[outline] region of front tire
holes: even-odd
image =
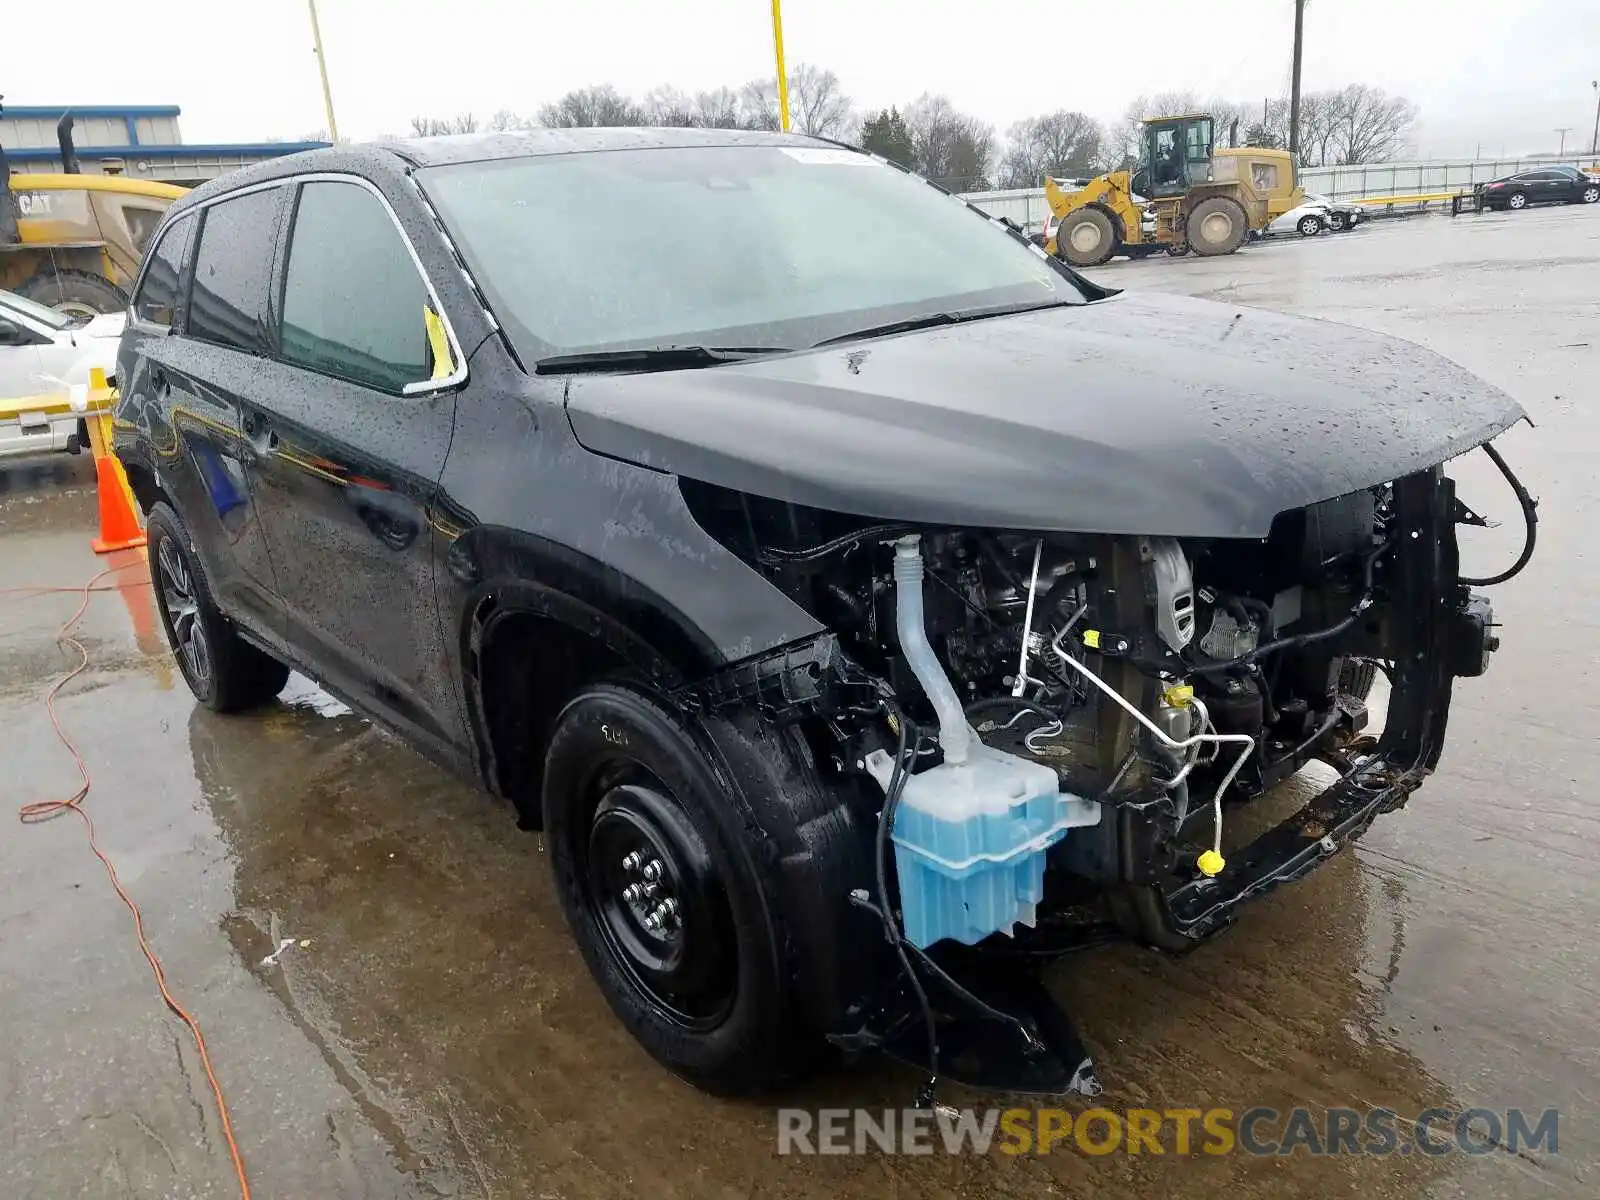
[[[157,608],[179,668],[194,697],[204,706],[218,712],[235,712],[257,706],[275,697],[286,684],[290,668],[245,641],[217,607],[182,520],[166,502],[156,502],[147,518],[148,554]]]
[[[1342,232],[1346,230],[1347,226],[1346,219],[1342,213],[1333,212],[1329,214],[1328,221],[1328,226],[1331,231],[1336,232]]]
[[[599,683],[570,700],[557,719],[544,765],[543,816],[559,898],[578,947],[614,1014],[649,1053],[669,1069],[708,1091],[735,1094],[764,1090],[793,1075],[808,1047],[791,988],[784,947],[789,944],[772,869],[757,861],[763,833],[736,780],[712,757],[706,732],[697,721],[630,686]]]
[[[1600,184],[1592,184],[1584,187],[1579,197],[1579,202],[1585,204],[1594,204],[1600,201]]]
[[[1060,222],[1056,235],[1058,254],[1075,267],[1094,267],[1107,262],[1115,254],[1119,240],[1114,222],[1109,214],[1101,208],[1087,207],[1070,214]]]

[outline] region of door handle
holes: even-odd
[[[276,450],[279,441],[278,436],[264,416],[257,412],[248,412],[243,415],[242,428],[251,447],[257,454],[269,454]]]

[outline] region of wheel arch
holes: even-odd
[[[660,596],[608,565],[566,547],[506,530],[499,536],[479,534],[469,547],[454,545],[446,565],[452,576],[482,573],[461,598],[458,633],[463,693],[483,779],[493,791],[515,803],[524,826],[536,828],[539,820],[539,779],[544,747],[555,719],[565,702],[583,685],[608,676],[628,676],[664,693],[715,670],[724,660],[706,636]]]

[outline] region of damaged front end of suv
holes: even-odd
[[[1534,503],[1488,440],[1522,416],[1511,400],[1434,356],[1397,342],[1320,326],[1324,339],[1362,339],[1383,359],[1395,401],[1333,376],[1272,396],[1237,387],[1222,409],[1206,379],[1175,383],[1135,412],[1043,402],[1003,371],[981,399],[948,407],[911,392],[942,372],[1005,343],[1014,363],[1049,334],[1034,317],[711,371],[574,381],[568,409],[580,443],[673,472],[696,523],[818,623],[817,635],[744,658],[678,692],[679,704],[705,714],[751,713],[802,738],[810,769],[854,804],[862,867],[835,877],[859,918],[853,990],[827,1032],[843,1047],[877,1047],[971,1083],[1034,1092],[1098,1091],[1094,1071],[1067,1021],[1037,984],[1037,964],[1112,935],[1182,951],[1228,925],[1243,902],[1305,875],[1410,797],[1439,761],[1454,678],[1482,674],[1497,643],[1490,602],[1471,588],[1510,576],[1531,554]],[[1456,525],[1483,522],[1459,501],[1443,463],[1482,444],[1509,481],[1528,521],[1528,552],[1496,580],[1465,579],[1458,563]],[[1113,324],[1182,315],[1197,345],[1230,316],[1198,304],[1119,298],[1079,311],[1069,338],[1091,344]],[[1231,814],[1314,761],[1337,774],[1288,819],[1245,842],[1227,836]],[[1292,320],[1254,312],[1230,317],[1246,357]],[[1380,735],[1369,707],[1379,672],[1388,682]],[[858,416],[874,406],[898,409],[899,425]],[[706,420],[729,386],[744,396]]]

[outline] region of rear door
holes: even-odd
[[[257,375],[244,408],[243,429],[252,446],[248,475],[269,547],[291,642],[305,661],[336,689],[375,707],[392,721],[445,746],[459,741],[460,711],[447,676],[433,587],[430,509],[452,436],[457,382],[466,372],[429,285],[387,201],[375,186],[354,176],[321,176],[304,179],[293,198],[274,303],[279,332],[276,359]]]
[[[189,531],[213,592],[222,608],[268,642],[278,641],[270,568],[245,482],[237,387],[259,361],[265,345],[263,312],[284,187],[280,185],[231,195],[204,208],[182,214],[162,231],[146,260],[118,353],[119,420],[136,425],[161,488],[170,496]]]

